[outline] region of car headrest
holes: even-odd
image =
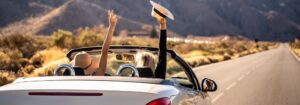
[[[140,77],[153,78],[154,76],[154,74],[151,68],[149,67],[137,67],[138,72],[139,70],[139,75]]]
[[[73,68],[75,71],[75,75],[78,76],[84,76],[85,74],[83,69],[79,67],[73,67]],[[68,70],[67,70],[62,74],[65,76],[69,76],[70,75],[70,71]]]

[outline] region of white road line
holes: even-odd
[[[249,72],[246,72],[246,75],[250,74],[251,71],[247,71]]]
[[[226,88],[226,90],[230,90],[232,87],[236,85],[236,82],[234,82]]]
[[[239,78],[238,77],[238,81],[241,81],[245,76],[244,75]]]
[[[293,56],[299,61],[300,61],[300,56],[299,58],[293,50],[292,52],[292,50],[289,46],[288,48],[290,52],[290,54],[291,52]]]
[[[218,94],[214,99],[213,98],[211,102],[213,103],[219,99],[220,97],[224,95],[223,91],[222,93]]]

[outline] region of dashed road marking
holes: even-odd
[[[220,97],[224,95],[223,91],[222,93],[218,94],[214,99],[213,98],[211,102],[213,103],[219,99]]]
[[[245,76],[244,75],[239,78],[238,77],[238,81],[241,81]]]
[[[232,88],[232,87],[236,85],[236,82],[234,82],[225,89],[228,90]]]

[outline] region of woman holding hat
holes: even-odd
[[[165,18],[167,17],[172,20],[174,20],[174,17],[172,13],[166,8],[156,3],[151,0],[150,1],[151,5],[153,6],[151,15],[159,22],[160,26],[159,51],[159,59],[156,70],[155,71],[155,75],[158,79],[159,78],[165,79],[167,57],[167,27],[166,20]]]
[[[100,58],[93,57],[87,53],[85,52],[80,52],[75,55],[74,60],[72,65],[75,71],[78,72],[76,75],[93,75],[104,76],[106,71],[107,61],[109,46],[110,46],[114,31],[115,31],[115,28],[118,21],[118,17],[117,16],[114,12],[113,10],[109,10],[108,13],[109,26],[108,30],[106,34],[106,37],[103,44],[101,53]],[[70,73],[64,73],[65,75]]]
[[[157,78],[161,78],[164,79],[165,77],[166,68],[167,56],[167,32],[166,19],[164,18],[156,18],[160,25],[160,30],[159,51],[159,59],[156,70],[155,71],[155,75]]]

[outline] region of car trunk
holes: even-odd
[[[1,105],[85,105],[83,104],[92,105],[144,105],[152,100],[163,97],[169,97],[168,94],[161,94],[164,93],[171,93],[170,90],[174,90],[174,87],[167,85],[160,85],[159,80],[155,81],[139,80],[125,78],[121,78],[122,80],[117,81],[117,79],[107,79],[92,78],[86,79],[70,77],[62,79],[48,78],[31,79],[18,80],[12,84],[6,85],[0,88],[0,99]],[[176,93],[172,94],[175,95]]]

